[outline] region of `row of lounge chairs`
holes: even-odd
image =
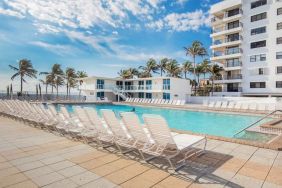
[[[144,103],[148,104],[163,105],[176,105],[180,106],[185,104],[185,100],[173,100],[157,99],[153,99],[137,98],[128,98],[124,101],[130,103]]]
[[[226,101],[203,101],[203,106],[206,108],[213,110],[235,111],[242,112],[260,112],[262,113],[275,111],[276,109],[276,104],[274,103],[264,103],[248,102],[244,102]]]
[[[158,115],[153,115],[147,114],[142,116],[146,125],[142,125],[137,115],[132,112],[124,112],[120,114],[120,118],[111,110],[101,110],[101,118],[94,108],[86,107],[74,107],[74,113],[69,113],[66,107],[61,106],[58,112],[54,105],[31,104],[25,101],[5,100],[7,101],[0,100],[0,114],[28,122],[36,127],[47,130],[54,133],[60,133],[60,135],[74,139],[83,141],[88,144],[95,143],[97,147],[107,147],[114,146],[123,154],[133,151],[137,151],[145,162],[148,162],[154,158],[159,157],[164,158],[168,161],[171,168],[177,170],[181,167],[186,164],[188,158],[197,154],[201,153],[205,150],[206,142],[205,137],[171,132],[164,118]],[[204,148],[199,147],[200,143]],[[182,156],[181,158],[175,156]]]

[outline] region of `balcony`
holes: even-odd
[[[214,26],[219,25],[224,23],[234,21],[232,20],[237,20],[241,18],[243,14],[243,10],[241,9],[238,10],[240,11],[234,14],[230,14],[229,12],[224,12],[223,16],[215,16],[211,18],[211,25]]]
[[[239,22],[241,23],[236,27],[228,27],[227,25],[220,27],[215,27],[212,29],[210,37],[213,37],[211,38],[216,37],[222,35],[228,35],[226,34],[236,33],[242,31],[243,27],[243,23]]]
[[[242,81],[242,74],[236,74],[232,75],[228,75],[220,76],[215,78],[214,83],[218,84],[223,83],[238,83]]]
[[[227,38],[216,40],[212,43],[211,49],[219,48],[224,47],[232,46],[236,45],[240,45],[242,42],[243,38],[240,34],[240,36],[236,38]]]
[[[242,0],[229,0],[227,1],[222,1],[213,5],[210,10],[211,15],[212,14],[216,14],[222,12],[224,10],[231,9],[233,6],[234,8],[242,5]]]
[[[224,51],[225,52],[221,51],[218,51],[214,52],[212,58],[211,56],[211,61],[214,61],[226,59],[238,58],[242,56],[242,49],[240,48],[231,48]]]
[[[226,71],[235,70],[243,68],[242,67],[242,62],[240,61],[232,61],[230,62],[226,62],[224,68]]]

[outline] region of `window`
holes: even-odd
[[[231,29],[239,27],[239,21],[236,21],[228,23],[228,29]]]
[[[168,100],[170,100],[170,93],[163,93],[163,99]]]
[[[260,21],[258,20],[266,19],[267,15],[267,14],[265,11],[264,13],[256,14],[258,15],[251,16],[251,22]]]
[[[258,71],[258,72],[259,75],[263,75],[264,73],[264,69],[263,68],[259,68]]]
[[[151,99],[152,97],[152,93],[146,93],[146,99]]]
[[[282,88],[282,81],[276,81],[276,88]]]
[[[250,56],[250,62],[267,61],[266,60],[266,54],[260,54],[258,55],[254,55]]]
[[[144,98],[144,93],[138,93],[138,97],[140,98]]]
[[[102,80],[98,79],[97,82],[97,89],[104,89],[104,80]]]
[[[266,31],[266,27],[265,26],[263,27],[256,28],[251,30],[251,35],[255,35],[263,33],[267,32]]]
[[[278,37],[280,38],[277,38],[277,44],[282,44],[282,37]]]
[[[166,90],[170,90],[170,79],[163,79],[163,89]]]
[[[282,22],[278,23],[277,24],[277,30],[278,30],[282,29]]]
[[[232,67],[241,66],[241,63],[238,58],[233,58],[235,59],[227,59],[226,62],[226,66],[228,67]]]
[[[231,10],[228,11],[227,16],[229,17],[237,15],[240,13],[240,9],[238,8]]]
[[[152,80],[146,80],[146,88],[147,90],[151,90],[152,88]]]
[[[260,6],[266,5],[267,4],[267,0],[257,0],[259,1],[252,2],[251,5],[251,9],[256,8]]]
[[[282,59],[282,52],[277,52],[276,55],[276,59]]]
[[[97,97],[103,99],[104,97],[104,92],[97,92]]]
[[[138,89],[140,90],[144,90],[144,81],[138,81]],[[139,98],[141,98],[140,96]],[[142,96],[142,98],[143,98],[143,97]]]
[[[239,38],[239,33],[234,33],[236,34],[231,34],[227,36],[227,42],[238,41],[240,37]]]
[[[250,88],[266,88],[266,86],[265,82],[250,82]]]
[[[277,15],[281,15],[282,13],[282,7],[280,8],[278,8],[277,11]]]
[[[276,72],[277,74],[281,74],[282,72],[282,66],[278,66],[277,68],[276,66]]]
[[[251,46],[251,49],[263,47],[267,46],[266,45],[266,40],[262,41],[260,41],[251,43],[250,48]]]

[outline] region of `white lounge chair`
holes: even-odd
[[[259,103],[258,106],[258,111],[262,112],[266,111],[266,104],[264,103]]]
[[[221,105],[222,105],[222,101],[216,101],[215,106],[214,106],[217,110],[220,109]]]
[[[173,137],[169,128],[164,118],[158,115],[143,115],[144,121],[147,126],[150,133],[155,143],[154,146],[144,147],[141,151],[144,153],[151,155],[155,157],[161,157],[166,159],[169,163],[171,168],[176,171],[185,165],[187,159],[194,155],[199,153],[205,150],[206,142],[206,137],[184,134],[179,134]],[[200,150],[192,147],[198,144],[204,140],[204,149]],[[183,154],[184,157],[176,162],[176,165],[173,164],[172,159],[179,155],[179,154]],[[144,160],[148,161],[152,158],[146,159]]]
[[[243,103],[242,104],[240,108],[240,111],[247,111],[249,108],[249,103],[245,102]]]
[[[221,107],[220,108],[224,110],[227,109],[228,105],[228,101],[223,101]]]
[[[209,106],[208,104],[208,109],[213,109],[215,105],[215,102],[214,101],[210,101]]]
[[[230,111],[232,111],[234,109],[235,103],[234,101],[230,101],[226,109]]]
[[[269,103],[267,109],[267,111],[272,112],[276,110],[276,104],[274,103]]]
[[[241,102],[236,102],[236,103],[233,109],[235,111],[240,111],[242,104]]]
[[[253,102],[254,103],[250,103],[249,106],[249,111],[252,112],[256,112],[257,110],[257,104]]]
[[[208,107],[209,103],[209,101],[207,100],[203,100],[203,105],[204,107]]]

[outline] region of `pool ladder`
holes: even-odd
[[[235,138],[236,138],[237,134],[238,135],[244,131],[252,127],[263,120],[274,114],[278,112],[282,112],[282,110],[276,110],[272,111],[271,113],[269,113],[258,120],[245,128],[241,130],[232,136]]]

